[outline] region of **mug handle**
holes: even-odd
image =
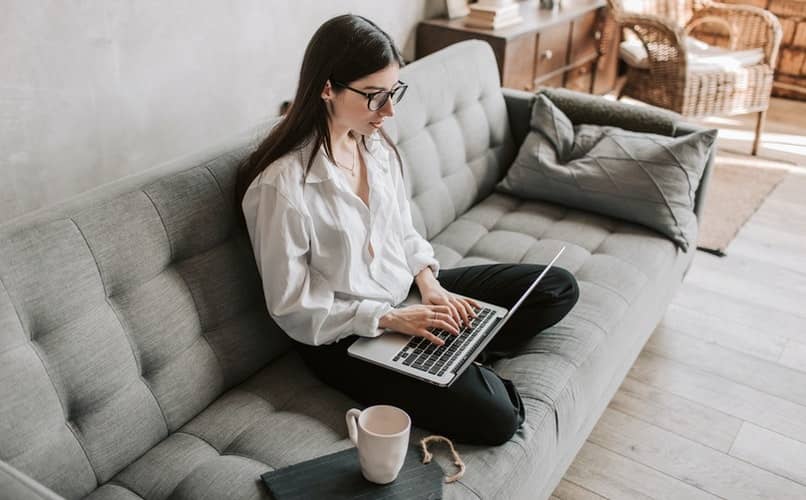
[[[351,409],[346,412],[346,421],[348,432],[349,437],[352,442],[355,446],[358,446],[357,439],[357,420],[361,413],[361,410],[355,409]]]

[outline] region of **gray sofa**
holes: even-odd
[[[349,447],[343,413],[356,404],[313,377],[267,314],[248,238],[238,226],[232,200],[236,166],[267,130],[267,124],[207,151],[103,187],[61,205],[19,218],[0,229],[0,497],[122,499],[268,498],[260,473]],[[540,202],[527,202],[494,192],[527,131],[533,94],[501,89],[494,55],[486,43],[469,40],[404,67],[400,78],[411,86],[389,129],[406,162],[415,225],[433,244],[443,267],[510,261],[542,264],[564,243],[568,248],[558,264],[575,273],[582,292],[577,306],[562,322],[535,337],[518,356],[498,362],[495,368],[517,385],[528,409],[526,422],[510,442],[495,448],[458,446],[468,468],[461,482],[445,486],[445,498],[544,498],[550,495],[640,351],[678,287],[695,251],[682,253],[670,241],[643,227],[582,211]],[[675,135],[692,131],[679,123]],[[413,441],[426,434],[415,428]]]

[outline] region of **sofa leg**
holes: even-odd
[[[763,129],[765,123],[767,110],[766,109],[758,113],[757,121],[755,131],[755,135],[751,151],[751,155],[756,156],[759,148],[761,136]]]

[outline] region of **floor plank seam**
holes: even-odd
[[[781,352],[775,359],[759,358],[760,359],[766,359],[769,361],[777,361],[786,349],[786,344],[796,339],[786,333],[776,332],[768,335],[764,335],[768,340],[769,343],[776,343],[775,341],[781,342],[781,348],[775,347],[775,351],[780,350]],[[723,328],[726,323],[733,329],[758,330],[757,326],[723,317],[716,317],[720,323],[720,328]],[[684,309],[683,314],[687,314],[693,316],[708,316],[707,314],[687,306],[676,304],[670,304],[670,306],[679,309]],[[690,338],[691,335],[687,331],[675,326],[667,326],[662,319],[661,325],[674,331],[687,334]],[[743,351],[729,345],[719,344],[715,344],[717,345],[732,349],[742,353],[754,355],[758,358],[759,356],[747,351]],[[708,317],[715,318],[713,315]]]
[[[690,282],[684,282],[682,287],[689,286],[698,288],[709,294],[715,294],[721,296],[727,302],[734,302],[738,307],[745,306],[760,308],[765,308],[766,306],[760,305],[754,302],[737,298],[732,296],[725,295]],[[716,314],[710,313],[716,318],[734,322],[750,328],[758,328],[758,326],[743,320],[718,313]],[[677,296],[670,303],[678,307],[686,308],[692,311],[704,314],[706,313],[699,309],[694,309],[676,301]],[[800,320],[801,316],[793,314],[787,311],[776,311],[793,318]],[[686,293],[682,288],[678,295]],[[781,334],[789,338],[793,338],[786,334]]]
[[[725,500],[730,500],[716,493],[706,490],[698,485],[691,483],[653,466],[636,460],[616,450],[611,449],[602,443],[598,443],[590,437],[587,442],[604,449],[634,464],[654,471],[672,480],[685,484],[690,487],[697,489],[709,495]]]
[[[714,287],[712,287],[705,283],[693,281],[689,281],[689,282],[709,291],[720,294],[730,299],[757,306],[760,306],[773,311],[795,316],[806,321],[806,313],[798,311],[783,309],[770,304],[760,304],[752,299],[746,297],[742,297],[734,295],[724,294]],[[790,294],[794,293],[796,291],[780,289],[780,292]],[[692,269],[689,274],[693,272],[698,272],[694,269]]]
[[[680,438],[690,442],[707,448],[720,454],[727,455],[727,452],[714,447],[710,445],[693,439],[687,436],[681,434],[674,430],[665,427],[654,422],[651,422],[642,417],[621,409],[613,408],[608,407],[612,410],[623,414],[640,421],[648,425],[673,434]],[[736,436],[734,436],[733,442],[735,442]]]
[[[736,442],[735,438],[727,454],[733,458],[770,473],[796,483],[806,488],[806,481],[782,475],[782,474],[769,469],[761,465],[751,462],[733,454],[734,449]],[[806,442],[785,435],[770,429],[767,429],[759,425],[752,422],[743,421],[743,425],[745,424],[754,425],[765,430],[766,431],[797,442],[806,446]]]
[[[562,480],[564,480],[596,496],[604,499],[605,500],[612,500],[611,498],[601,493],[599,493],[588,488],[570,479],[565,478]]]
[[[717,373],[708,370],[700,365],[692,364],[680,359],[668,356],[661,351],[646,347],[646,351],[663,358],[684,365],[704,374],[720,378],[734,384],[740,385],[746,388],[761,392],[769,396],[777,398],[792,404],[798,405],[806,410],[806,405],[802,402],[792,400],[791,398],[768,392],[766,390],[756,387],[748,385],[746,383],[729,378]],[[791,369],[787,366],[780,365],[782,368]]]
[[[694,406],[697,406],[705,408],[713,412],[718,413],[726,417],[736,419],[742,422],[747,421],[739,417],[726,412],[720,409],[711,407],[700,402],[667,390],[665,388],[654,386],[647,382],[631,376],[629,374],[624,378],[629,378],[633,381],[669,395],[682,400]],[[738,436],[738,429],[736,433]]]
[[[679,393],[669,391],[664,388],[636,378],[637,381],[654,389],[659,390],[680,398],[685,399],[696,404],[721,413],[730,417],[736,418],[740,420],[757,426],[763,429],[786,437],[801,443],[806,444],[806,440],[799,439],[799,438],[784,434],[768,427],[757,421],[749,421],[742,417],[725,412],[717,408],[695,400],[691,400]],[[738,385],[743,385],[717,375],[709,374],[707,375],[723,379]],[[802,405],[785,400],[788,403],[794,404],[801,407],[806,411],[806,407]],[[742,386],[754,390],[758,390],[747,386]],[[779,396],[769,395],[768,396],[777,398]]]
[[[662,322],[661,324],[663,328],[680,335],[683,335],[697,342],[701,342],[721,348],[730,350],[735,353],[754,357],[754,358],[765,362],[774,363],[786,368],[792,368],[788,366],[778,363],[778,362],[785,352],[785,347],[790,339],[787,337],[779,350],[776,346],[775,351],[781,351],[775,355],[776,359],[773,359],[761,357],[754,353],[748,351],[737,349],[733,346],[711,341],[693,336],[687,331],[678,327],[666,325]]]
[[[740,457],[729,454],[703,443],[696,441],[660,426],[626,412],[617,409],[609,408],[613,411],[626,415],[642,422],[652,427],[674,434],[680,438],[696,445],[703,446],[711,450],[756,469],[762,470],[785,481],[790,481],[806,488],[806,483],[794,479],[768,469],[762,466],[748,461]],[[675,479],[712,495],[719,496],[715,493],[703,489],[682,479],[663,471],[659,471]],[[625,455],[624,458],[653,469],[657,470],[656,468],[630,458]],[[612,450],[601,444],[594,443],[612,452],[623,456],[622,454],[614,450]],[[766,429],[765,430],[787,437],[782,434]]]
[[[796,484],[802,487],[806,488],[806,482],[802,482],[793,478],[785,476],[777,472],[771,470],[761,465],[753,463],[743,459],[743,458],[732,455],[726,455],[731,458],[757,469],[762,470],[779,478]],[[806,495],[806,492],[803,493]]]

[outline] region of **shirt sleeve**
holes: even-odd
[[[377,326],[381,316],[393,308],[385,302],[370,300],[349,300],[338,298],[326,279],[315,269],[308,265],[309,244],[310,240],[306,218],[276,187],[268,184],[262,184],[251,189],[259,190],[244,198],[243,210],[245,214],[252,214],[253,220],[247,215],[247,223],[257,265],[262,278],[264,294],[269,313],[276,323],[293,339],[309,345],[319,345],[332,343],[352,334],[368,337],[377,337],[384,331]]]
[[[401,174],[399,164],[396,160],[389,163],[395,180],[397,203],[401,214],[404,234],[404,248],[409,268],[412,274],[416,276],[426,267],[430,267],[435,277],[439,272],[439,263],[435,257],[433,248],[429,242],[423,238],[413,225],[409,200],[404,181]],[[391,151],[390,156],[396,158],[395,154]]]

